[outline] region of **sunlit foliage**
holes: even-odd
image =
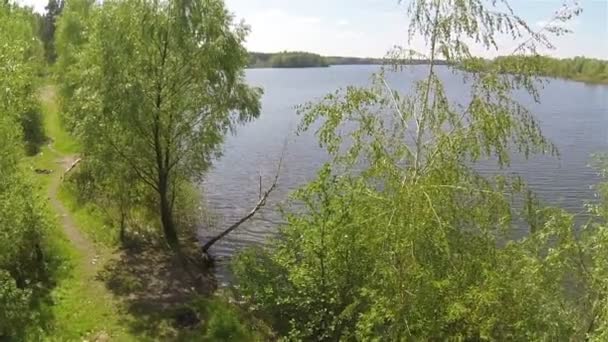
[[[421,37],[429,44],[428,54],[399,49],[390,55],[394,62],[414,56],[430,59],[425,78],[413,84],[411,93],[402,94],[392,89],[381,72],[371,88],[349,87],[326,96],[322,101],[302,106],[302,130],[315,129],[319,142],[333,158],[320,171],[318,178],[294,194],[291,208],[287,208],[287,224],[267,247],[252,249],[239,256],[234,265],[239,290],[255,311],[288,340],[509,340],[520,341],[601,339],[604,333],[605,281],[604,223],[585,230],[586,239],[577,240],[572,216],[557,209],[545,208],[534,201],[521,179],[500,171],[496,176],[480,175],[474,166],[479,160],[494,161],[499,171],[508,166],[513,154],[557,153],[551,142],[545,139],[532,113],[515,100],[514,93],[524,91],[538,101],[539,65],[525,58],[510,59],[515,74],[507,74],[499,67],[481,68],[468,47],[472,41],[490,50],[497,48],[497,37],[507,35],[520,43],[513,55],[533,55],[543,48],[551,48],[550,35],[561,30],[534,31],[509,8],[507,1],[437,1],[415,0],[408,2],[410,38]],[[434,60],[445,59],[452,65],[468,65],[472,73],[461,73],[468,96],[457,101],[448,98]],[[581,11],[576,7],[565,7],[558,12],[555,21],[566,21]],[[511,232],[526,229],[525,235],[513,241]],[[406,67],[398,62],[396,70]]]

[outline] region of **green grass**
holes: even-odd
[[[51,147],[47,146],[43,147],[38,155],[31,158],[31,168],[49,169],[56,173],[65,171],[55,162],[63,156],[76,155],[80,152],[80,147],[76,140],[63,128],[59,112],[59,97],[55,85],[49,84],[42,87],[40,91],[40,104],[44,119],[44,128],[46,133],[52,140]],[[107,223],[107,217],[99,208],[92,205],[79,206],[76,196],[69,188],[61,186],[58,196],[60,200],[70,211],[80,229],[92,240],[97,244],[108,247],[115,247],[118,242],[118,235],[115,229],[111,229]],[[48,189],[49,183],[52,176],[42,175],[38,179],[43,189]]]
[[[56,89],[57,88],[50,84],[41,88],[41,107],[44,117],[45,132],[47,136],[53,139],[52,145],[55,150],[62,154],[68,155],[77,153],[81,150],[79,144],[63,129],[59,112],[58,94]]]
[[[63,234],[56,223],[57,230],[49,235],[49,249],[54,253],[55,257],[61,259],[62,265],[56,277],[58,281],[57,286],[53,290],[51,296],[53,304],[51,308],[53,321],[45,339],[51,341],[81,341],[85,339],[94,340],[102,334],[106,334],[113,341],[136,341],[140,340],[127,329],[125,323],[130,321],[134,318],[121,310],[119,305],[102,289],[91,285],[87,272],[82,268],[81,263],[82,256],[73,247]]]
[[[133,320],[109,294],[100,283],[93,287],[88,271],[83,268],[83,257],[64,235],[56,215],[51,215],[54,229],[47,233],[47,248],[54,262],[58,264],[55,275],[56,285],[51,294],[50,315],[52,322],[46,322],[49,326],[45,340],[52,341],[71,341],[94,340],[106,334],[113,341],[141,341],[127,329],[127,322]],[[34,176],[41,194],[48,194],[51,180],[64,171],[57,162],[61,157],[78,153],[79,146],[61,126],[54,86],[44,86],[41,91],[41,107],[43,111],[46,135],[52,138],[52,147],[44,146],[38,155],[28,158],[25,163],[26,167],[53,170],[51,175],[42,174]],[[92,234],[94,240],[100,240],[103,244],[107,242],[102,235],[93,232],[102,231],[100,218],[76,209],[74,217],[80,227],[88,227],[87,232]],[[64,195],[59,197],[69,209],[73,208],[70,198]]]
[[[32,174],[34,174],[34,169],[41,169],[52,170],[53,174],[61,171],[56,162],[57,155],[46,146],[40,149],[40,151],[37,155],[25,158],[23,164],[26,168]],[[39,186],[41,190],[46,195],[51,180],[53,175],[43,175],[35,175],[34,179]]]
[[[76,195],[71,187],[61,186],[58,197],[61,201],[71,213],[74,220],[78,226],[88,237],[92,241],[101,248],[111,248],[116,247],[120,244],[118,228],[113,226],[106,213],[102,211],[99,207],[93,204],[89,203],[82,204],[78,202]]]
[[[85,339],[93,339],[104,333],[111,337],[113,341],[133,341],[142,340],[137,338],[128,331],[124,322],[134,319],[120,310],[119,305],[107,296],[107,292],[97,287],[92,286],[86,271],[82,267],[82,256],[67,239],[61,229],[56,215],[50,215],[53,222],[53,229],[47,233],[47,250],[57,265],[54,276],[57,286],[51,291],[52,305],[49,307],[52,319],[45,340],[54,341],[81,341]],[[30,158],[29,163],[33,167],[53,169],[57,172],[62,172],[55,162],[57,155],[45,147],[40,155]],[[39,183],[41,193],[47,194],[51,178],[58,175],[37,175],[33,178]],[[74,219],[85,222],[98,222],[82,214],[77,214]],[[90,224],[91,229],[97,226]]]
[[[182,332],[178,338],[181,341],[235,342],[245,342],[266,341],[273,340],[271,330],[261,322],[258,321],[245,311],[234,305],[229,303],[228,298],[223,296],[217,296],[210,298],[200,298],[193,301],[188,307],[198,313],[203,325],[196,329]]]
[[[56,215],[51,215],[55,228],[48,233],[48,249],[58,267],[55,277],[57,283],[51,294],[51,305],[44,309],[51,312],[52,319],[44,341],[94,341],[107,336],[110,341],[136,341],[159,340],[158,336],[150,337],[150,331],[132,331],[128,326],[139,326],[141,318],[135,317],[124,309],[123,305],[106,290],[103,283],[90,281],[91,271],[85,269],[87,261],[83,263],[83,257],[65,236]],[[270,335],[269,330],[241,309],[229,303],[225,297],[215,297],[208,299],[203,298],[194,300],[188,307],[197,312],[202,320],[202,325],[190,330],[176,331],[171,327],[156,327],[155,331],[166,331],[180,341],[266,341]],[[40,194],[48,194],[53,177],[59,177],[64,170],[57,161],[66,156],[78,154],[80,147],[62,127],[58,107],[56,91],[53,85],[46,85],[41,90],[41,107],[43,112],[46,134],[53,139],[51,146],[44,146],[38,155],[28,158],[25,165],[32,170],[36,168],[54,170],[51,175],[35,175],[34,179],[39,184]],[[59,199],[70,212],[76,224],[96,245],[102,253],[118,245],[118,230],[108,225],[108,214],[93,204],[83,204],[78,202],[75,190],[65,186],[61,186],[57,195]],[[173,312],[158,312],[164,318],[162,322],[171,322]]]

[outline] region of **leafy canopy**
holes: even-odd
[[[385,71],[377,75],[370,88],[349,87],[326,96],[322,101],[301,106],[302,130],[315,129],[319,142],[332,157],[313,182],[293,194],[293,207],[287,210],[287,224],[280,229],[279,236],[266,247],[246,251],[233,263],[240,293],[287,340],[548,340],[600,338],[604,331],[595,320],[601,317],[593,313],[605,307],[605,291],[593,284],[599,281],[581,271],[592,260],[594,273],[604,274],[605,267],[594,261],[602,255],[604,233],[588,232],[591,237],[583,247],[575,237],[572,217],[560,210],[541,207],[531,196],[522,180],[503,171],[494,176],[480,175],[474,167],[479,160],[494,160],[500,171],[509,166],[512,154],[557,153],[551,142],[545,139],[534,116],[513,97],[516,92],[525,92],[538,101],[539,65],[525,58],[511,60],[515,75],[504,74],[499,64],[491,68],[480,68],[469,47],[472,41],[488,49],[496,49],[498,36],[507,35],[522,42],[513,53],[517,55],[534,55],[540,47],[551,47],[549,37],[555,30],[535,32],[513,12],[506,1],[411,0],[408,7],[410,40],[418,35],[428,42],[429,52],[421,55],[430,60],[424,78],[414,83],[411,92],[404,95],[390,88]],[[468,65],[470,73],[458,73],[469,96],[456,102],[448,98],[436,63],[438,59],[445,59],[452,65]],[[390,54],[394,69],[404,68],[409,58],[422,54],[399,48]],[[558,12],[555,21],[565,21],[581,11],[568,6]],[[529,234],[517,240],[510,240],[510,232],[523,226]]]
[[[0,8],[0,50],[0,85],[0,111],[16,120],[22,126],[28,154],[35,154],[45,139],[40,112],[36,99],[36,76],[40,69],[40,63],[42,56],[42,48],[40,42],[36,39],[34,15],[29,10],[3,3]]]
[[[50,226],[42,199],[38,197],[37,191],[28,178],[21,163],[23,156],[23,134],[27,135],[29,113],[35,106],[35,96],[36,73],[40,47],[33,30],[33,16],[26,10],[0,2],[0,210],[0,339],[36,339],[41,328],[36,309],[39,305],[48,283],[47,264],[43,253],[44,247],[44,236]]]
[[[236,24],[220,0],[170,1],[104,1],[102,5],[91,5],[86,2],[71,8],[69,3],[59,25],[59,66],[68,72],[63,82],[67,114],[65,120],[82,141],[89,161],[101,168],[105,178],[123,179],[123,184],[136,182],[148,190],[157,206],[165,236],[171,246],[177,243],[173,214],[179,189],[189,182],[200,178],[220,152],[224,136],[240,123],[258,117],[260,90],[245,85],[243,70],[248,61],[248,55],[242,44],[248,31],[247,27]],[[88,27],[86,34],[77,32],[80,27]]]

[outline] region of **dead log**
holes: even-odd
[[[70,172],[80,163],[82,159],[80,158],[78,158],[68,167],[64,173],[64,177]]]
[[[61,176],[61,181],[63,181],[68,174],[70,172],[80,163],[82,159],[80,157],[73,162],[72,163],[64,172]]]
[[[262,178],[260,174],[259,181],[259,200],[250,212],[233,224],[224,230],[219,234],[204,244],[202,248],[203,255],[211,259],[208,252],[213,245],[219,241],[253,217],[256,213],[266,205],[269,195],[276,189],[282,165],[285,148],[283,154],[280,159],[275,176],[271,185],[265,192],[262,192]]]

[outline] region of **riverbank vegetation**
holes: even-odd
[[[222,296],[211,296],[215,283],[207,268],[192,255],[200,255],[187,228],[199,214],[189,176],[203,172],[216,155],[223,136],[238,124],[257,117],[259,90],[247,87],[242,81],[242,69],[248,59],[241,43],[246,30],[233,27],[221,1],[191,3],[197,10],[173,3],[161,8],[151,3],[120,1],[101,4],[77,0],[59,4],[50,30],[40,30],[40,17],[29,9],[3,2],[0,7],[0,132],[3,141],[0,150],[0,340],[118,341],[173,340],[245,341],[266,340],[267,329]],[[120,152],[128,153],[147,145],[148,138],[158,141],[158,149],[139,151],[136,157],[162,153],[162,166],[153,185],[126,179],[141,171],[120,155],[111,161],[113,141],[93,142],[92,125],[109,125],[123,133],[127,132],[120,115],[99,119],[104,110],[115,112],[130,106],[114,106],[128,97],[97,103],[118,93],[103,92],[112,86],[103,79],[118,81],[94,53],[103,53],[111,44],[106,26],[128,21],[127,11],[136,9],[151,20],[142,27],[161,41],[164,64],[157,65],[138,90],[126,91],[131,96],[144,94],[160,101],[149,117],[156,128],[138,144],[133,130]],[[131,47],[147,48],[152,45],[138,45],[138,26],[113,26],[134,39],[123,41],[126,54]],[[132,74],[113,74],[131,77],[133,84],[150,65],[143,59],[133,64]],[[211,49],[196,44],[201,39],[225,40]],[[176,243],[163,227],[171,224],[183,243]],[[201,11],[218,20],[213,28],[197,14]],[[161,214],[163,198],[160,189],[164,187],[170,213]],[[170,74],[159,75],[156,70],[178,66]],[[132,57],[114,53],[113,63]],[[157,92],[146,94],[143,88],[151,83]],[[203,94],[195,101],[191,92]],[[122,90],[134,88],[121,82]],[[216,60],[220,64],[210,65],[208,60]],[[171,222],[166,215],[179,218]],[[184,69],[184,59],[191,68]],[[94,80],[90,85],[79,82]]]
[[[266,319],[279,334],[291,340],[479,340],[483,341],[504,340],[602,340],[606,339],[606,219],[604,204],[588,207],[593,219],[583,227],[575,226],[573,216],[560,209],[547,207],[538,202],[522,179],[501,171],[495,176],[482,176],[471,166],[480,160],[494,160],[499,170],[507,169],[514,152],[526,156],[556,153],[554,146],[544,137],[532,113],[514,99],[513,92],[527,92],[532,99],[539,101],[538,87],[545,69],[532,59],[518,56],[536,55],[539,49],[549,48],[551,31],[534,31],[503,2],[409,1],[410,37],[420,36],[428,43],[430,61],[425,78],[413,84],[410,94],[393,91],[381,72],[370,88],[348,87],[300,108],[302,118],[301,131],[314,129],[320,143],[332,158],[311,183],[294,193],[286,224],[270,244],[243,252],[233,263],[240,293],[260,317]],[[498,68],[478,68],[466,77],[471,89],[465,103],[453,104],[448,98],[434,61],[444,57],[452,66],[475,61],[464,41],[477,41],[487,49],[496,49],[497,36],[502,33],[522,42],[508,61],[519,77],[513,77]],[[562,8],[553,20],[557,22],[567,21],[581,11],[575,6]],[[510,232],[525,229],[525,235],[514,240]],[[597,190],[603,197],[605,185]]]
[[[66,10],[67,22],[60,25],[58,73],[63,76],[62,94],[66,109],[63,120],[82,143],[83,151],[87,156],[80,169],[79,184],[98,188],[80,191],[89,195],[100,194],[109,203],[117,204],[120,215],[126,215],[124,208],[139,208],[152,214],[159,213],[162,231],[168,245],[178,250],[178,227],[185,216],[175,214],[187,204],[182,196],[192,182],[200,177],[219,153],[224,135],[239,124],[256,118],[259,114],[259,89],[249,88],[243,81],[243,70],[247,62],[247,53],[241,45],[247,29],[237,26],[233,31],[231,18],[220,3],[181,4],[153,4],[122,1],[105,3],[101,8],[93,6],[80,14],[81,9],[68,6]],[[86,35],[70,41],[72,35],[79,36],[78,27],[86,27]],[[200,46],[199,41],[218,41],[213,46]],[[131,20],[133,13],[142,18],[138,23]],[[194,5],[204,7],[189,15]],[[73,50],[79,52],[79,59],[73,60]]]
[[[137,338],[206,338],[210,340],[262,339],[253,324],[243,325],[237,310],[225,301],[204,299],[202,303],[215,303],[213,312],[191,304],[211,295],[215,284],[195,240],[195,229],[202,214],[195,184],[218,155],[225,134],[259,115],[259,89],[248,87],[243,80],[243,69],[247,62],[247,53],[241,45],[247,31],[243,26],[236,26],[220,1],[154,3],[127,1],[96,3],[76,0],[67,2],[58,20],[55,41],[57,60],[54,69],[58,77],[62,124],[78,142],[81,159],[77,167],[67,178],[60,196],[73,211],[75,218],[93,241],[121,250],[106,263],[99,276],[133,319],[129,325],[138,332]],[[213,41],[217,44],[201,45],[199,41]],[[134,12],[143,20],[132,21]],[[198,328],[191,332],[183,331],[194,327]]]
[[[0,339],[12,337],[37,339],[50,314],[47,309],[47,303],[57,271],[57,260],[51,252],[52,247],[48,237],[55,229],[41,193],[37,189],[25,162],[25,152],[32,153],[43,136],[40,115],[35,99],[36,74],[41,62],[41,47],[33,37],[33,16],[28,11],[2,2],[0,9],[0,54],[2,60],[0,66],[0,172]]]
[[[608,185],[597,186],[599,201],[588,207],[589,220],[582,226],[566,211],[541,204],[522,179],[508,172],[483,177],[472,165],[481,160],[492,160],[504,172],[515,152],[526,156],[559,153],[544,136],[533,114],[512,96],[522,91],[538,102],[542,77],[551,72],[568,75],[604,75],[597,61],[574,59],[561,67],[537,53],[550,46],[551,29],[533,30],[503,1],[409,1],[410,34],[430,42],[427,54],[396,48],[370,87],[348,87],[299,108],[302,119],[298,132],[313,131],[330,158],[313,181],[294,192],[284,210],[286,221],[270,244],[245,250],[233,260],[234,288],[218,292],[205,255],[210,246],[256,213],[277,185],[280,171],[266,193],[261,189],[255,209],[201,248],[194,232],[204,214],[197,185],[221,152],[225,136],[260,115],[261,89],[248,86],[243,75],[247,65],[314,66],[356,61],[301,53],[250,56],[243,46],[249,28],[235,22],[222,0],[156,1],[114,0],[99,2],[87,0],[50,1],[44,18],[18,6],[0,1],[0,200],[0,340],[118,341],[179,340],[189,341],[346,340],[606,340],[608,336]],[[436,66],[466,65],[470,95],[462,105],[450,102]],[[513,54],[490,65],[472,55],[464,42],[477,41],[488,50],[496,49],[499,34],[522,42]],[[426,64],[426,77],[414,84],[410,93],[394,91],[384,76],[412,64]],[[565,22],[580,13],[579,6],[563,6],[552,22]],[[608,158],[597,157],[596,166],[605,176]],[[513,231],[525,231],[525,235],[513,240]]]

